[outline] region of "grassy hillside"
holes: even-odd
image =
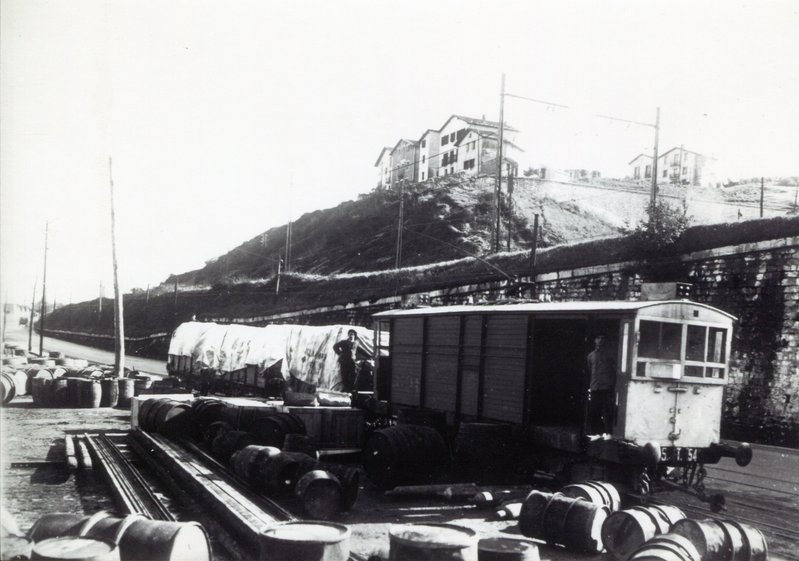
[[[305,214],[293,223],[290,266],[292,272],[324,275],[393,269],[395,261],[399,194],[395,191],[377,191],[332,208]],[[456,175],[412,186],[405,191],[402,266],[414,266],[463,257],[470,254],[485,255],[489,250],[494,218],[493,179],[463,179]],[[532,238],[532,217],[535,212],[542,214],[539,247],[618,234],[618,230],[609,224],[576,208],[536,196],[528,191],[515,195],[512,225],[511,250],[528,248]],[[165,281],[162,290],[171,291],[176,280],[180,286],[205,287],[247,280],[266,280],[276,275],[278,258],[285,253],[286,227],[281,225],[245,242],[200,269],[173,276]],[[508,209],[503,205],[503,250],[506,246]]]

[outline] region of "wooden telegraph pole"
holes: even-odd
[[[114,315],[115,351],[115,372],[118,378],[124,376],[125,363],[124,330],[123,301],[119,286],[115,230],[116,229],[115,216],[114,188],[112,170],[112,160],[109,156],[109,173],[110,195],[111,223],[111,236],[114,291],[115,298]]]
[[[43,340],[45,327],[46,311],[46,284],[47,262],[48,242],[49,222],[46,222],[45,237],[44,259],[43,276],[43,281],[41,305],[40,316],[40,327],[39,350],[39,357],[43,356]]]
[[[34,318],[34,312],[36,296],[36,287],[37,281],[34,282],[32,301],[29,321],[28,332],[28,352],[32,352],[32,338]]]
[[[499,252],[501,243],[500,239],[501,235],[500,230],[501,224],[500,217],[501,195],[502,163],[504,136],[504,109],[505,87],[505,75],[503,72],[501,80],[501,92],[500,99],[499,122],[497,160],[497,176],[495,189],[496,207],[494,249],[495,254]]]
[[[652,210],[654,211],[655,206],[658,193],[658,187],[657,183],[658,179],[658,152],[659,134],[660,112],[659,106],[656,110],[656,119],[654,127],[655,131],[654,148],[652,171],[651,198],[650,205]]]

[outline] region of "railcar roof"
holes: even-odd
[[[735,316],[709,305],[687,300],[662,300],[658,301],[583,301],[505,304],[482,304],[422,307],[410,309],[392,310],[377,313],[372,316],[378,318],[404,316],[436,315],[474,313],[479,314],[500,312],[505,313],[548,313],[613,312],[624,312],[637,311],[645,308],[660,306],[666,304],[673,304],[697,306],[718,312],[734,320]]]

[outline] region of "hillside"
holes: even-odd
[[[324,275],[392,269],[395,263],[399,194],[395,191],[376,191],[330,209],[312,212],[302,216],[292,224],[290,270],[295,273]],[[470,254],[483,255],[489,252],[494,218],[493,178],[469,179],[450,176],[410,187],[405,193],[403,242],[401,266],[415,266],[464,257]],[[531,244],[534,212],[541,213],[539,247],[543,247],[618,234],[618,229],[607,222],[581,210],[574,204],[560,202],[524,189],[514,194],[511,250],[527,249]],[[264,280],[276,275],[278,260],[286,248],[286,226],[280,226],[269,230],[208,263],[202,268],[170,277],[161,287],[162,291],[171,290],[176,280],[181,287],[205,287],[247,280]],[[507,208],[503,204],[503,251],[506,247]]]

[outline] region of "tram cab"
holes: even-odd
[[[425,409],[443,412],[452,431],[462,422],[498,422],[517,426],[531,446],[546,447],[614,463],[659,463],[671,465],[719,460],[719,442],[724,386],[727,382],[734,316],[708,305],[676,299],[660,301],[597,301],[448,306],[389,311],[375,314],[375,342],[382,342],[375,369],[376,398],[387,401],[394,410],[406,408]],[[588,379],[585,359],[599,333],[616,352],[615,410],[610,437],[595,446],[585,446],[589,436],[587,419]]]

